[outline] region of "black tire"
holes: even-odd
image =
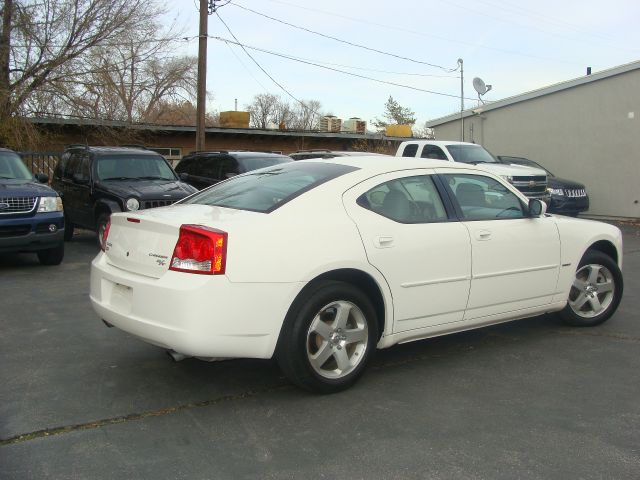
[[[110,217],[110,213],[102,213],[97,216],[96,222],[97,244],[98,248],[103,249],[102,241],[103,233],[109,221]]]
[[[614,314],[620,303],[623,292],[623,279],[622,274],[616,262],[607,255],[599,251],[589,250],[584,255],[577,267],[574,282],[570,292],[568,302],[564,309],[559,313],[562,320],[569,325],[581,327],[595,326],[604,322]]]
[[[378,323],[375,310],[369,298],[359,289],[348,283],[336,281],[324,281],[310,287],[294,302],[288,313],[284,323],[277,349],[277,360],[284,374],[295,384],[307,390],[318,393],[334,393],[348,388],[354,384],[362,374],[375,351],[378,338]],[[311,360],[316,356],[313,366]]]
[[[64,241],[71,241],[73,237],[74,229],[74,224],[70,221],[66,215],[64,216],[65,226],[64,237]]]
[[[64,257],[64,242],[61,242],[59,245],[53,248],[39,251],[38,250],[37,255],[39,260],[42,265],[59,265],[62,261]]]

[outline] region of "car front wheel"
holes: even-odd
[[[612,316],[621,301],[623,290],[623,279],[622,274],[616,262],[602,252],[590,250],[586,252],[578,266],[569,295],[567,306],[560,313],[562,319],[567,323],[574,326],[594,326],[602,323]]]
[[[378,328],[376,314],[370,300],[362,291],[350,284],[336,281],[327,281],[316,285],[295,302],[287,316],[277,354],[278,363],[285,374],[293,383],[305,389],[319,393],[331,393],[343,390],[353,385],[362,374],[376,347]]]

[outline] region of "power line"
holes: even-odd
[[[527,25],[486,13],[486,12],[463,5],[447,0],[439,0],[443,3],[450,5],[466,12],[469,12],[475,15],[479,15],[497,21],[527,29],[532,30],[548,35],[552,35],[565,40],[576,42],[584,42],[585,40],[576,39],[566,35],[537,27],[538,26]],[[603,47],[600,43],[604,39],[600,39],[596,44],[592,39],[589,43],[595,44],[599,47]],[[616,47],[617,49],[635,52],[632,50]],[[575,33],[581,33],[584,35],[586,33],[578,31]]]
[[[266,93],[268,93],[268,92],[265,86],[255,77],[251,71],[244,63],[236,53],[230,44],[226,43],[227,46],[234,56],[247,72]]]
[[[238,4],[234,3],[231,5],[279,23],[310,33],[361,49],[411,62],[429,66],[435,68],[441,69],[449,73],[457,71],[458,67],[454,68],[449,68],[439,65],[403,56],[369,47],[319,32],[287,22]]]
[[[216,15],[223,24],[228,31],[235,40],[235,42],[229,42],[234,43],[241,47],[242,49],[257,66],[266,75],[283,91],[290,97],[298,103],[304,108],[309,108],[302,101],[298,99],[282,85],[269,74],[255,59],[246,49],[245,46],[241,43],[239,41],[228,25],[224,21],[216,10]],[[218,37],[207,36],[210,38],[218,39]]]
[[[319,9],[299,5],[281,0],[268,0],[272,2],[322,14],[347,20],[358,23],[380,27],[391,30],[408,33],[418,36],[435,39],[449,43],[453,43],[471,47],[489,50],[511,55],[550,61],[572,65],[583,65],[583,62],[578,62],[520,52],[476,43],[463,41],[429,33],[381,23],[369,21]],[[239,4],[232,4],[241,8]]]
[[[284,54],[244,44],[234,41],[220,37],[214,36],[209,36],[209,38],[226,43],[236,44],[245,50],[249,49],[257,51],[282,58],[317,67],[359,78],[379,83],[408,89],[425,93],[459,99],[461,95],[444,93],[403,84],[387,81],[350,72],[323,65],[309,61],[302,60],[298,58]],[[466,100],[476,100],[476,98],[471,98],[465,97]]]

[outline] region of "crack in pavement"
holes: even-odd
[[[32,432],[16,435],[12,437],[4,439],[0,439],[0,447],[22,443],[40,438],[64,434],[78,431],[96,429],[106,426],[136,421],[151,417],[157,417],[169,415],[190,409],[206,407],[222,403],[233,401],[242,400],[254,397],[260,394],[271,392],[292,386],[287,383],[282,383],[255,390],[250,390],[238,394],[222,396],[214,399],[188,403],[176,406],[119,416],[83,423],[58,427],[48,428]]]
[[[97,429],[107,426],[141,420],[152,417],[159,417],[173,414],[190,409],[206,407],[228,402],[248,399],[259,395],[293,387],[289,382],[269,386],[261,389],[246,391],[238,394],[226,395],[213,399],[196,402],[192,402],[176,406],[119,416],[78,424],[48,428],[27,433],[17,435],[4,439],[0,439],[0,447],[22,443],[40,438],[65,434],[79,431]],[[607,338],[635,343],[640,343],[640,337],[636,337],[622,334],[614,334],[568,330],[553,330],[544,334],[554,334],[599,337]],[[417,355],[413,355],[406,358],[371,365],[370,369],[375,371],[387,368],[400,366],[428,359],[441,358],[443,354],[433,353],[428,353]],[[493,333],[488,336],[503,336]]]
[[[635,343],[640,343],[640,337],[630,336],[631,335],[617,334],[594,332],[589,332],[570,330],[559,330],[554,332],[556,333],[566,335],[582,336],[601,337],[624,341]]]

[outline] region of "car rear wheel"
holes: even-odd
[[[42,265],[59,265],[62,261],[64,257],[64,244],[63,242],[54,248],[38,251],[37,254],[39,260]]]
[[[377,336],[377,320],[375,311],[369,299],[362,291],[350,284],[336,281],[327,281],[314,286],[293,304],[283,327],[283,331],[277,354],[278,363],[285,374],[293,383],[305,389],[320,393],[331,393],[343,390],[353,385],[362,374],[376,348]]]
[[[562,319],[567,323],[574,326],[593,326],[603,323],[616,311],[622,297],[623,289],[623,277],[618,265],[607,255],[598,251],[587,251],[580,262],[578,266],[570,292],[567,305],[560,313]]]

